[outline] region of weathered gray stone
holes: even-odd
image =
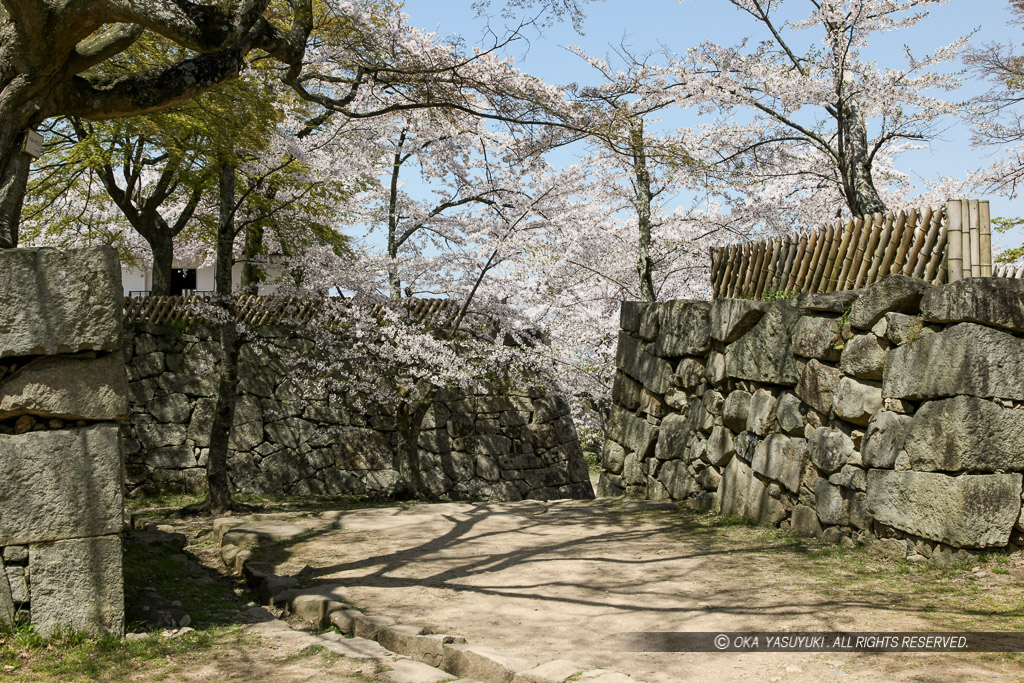
[[[695,359],[691,358],[684,358],[679,364],[673,378],[675,385],[687,389],[691,389],[698,386],[704,381],[706,369],[704,365]]]
[[[828,481],[834,485],[851,490],[862,491],[866,491],[866,474],[864,469],[851,464],[847,464],[838,472],[829,476]]]
[[[751,397],[747,413],[746,430],[761,436],[767,434],[774,425],[775,419],[775,399],[771,392],[764,389],[758,389]]]
[[[984,398],[1024,399],[1024,340],[1005,332],[971,323],[960,323],[936,334],[921,337],[918,341],[892,350],[887,358],[883,386],[883,395],[887,397],[915,400],[941,398],[958,395],[969,395]]]
[[[177,446],[184,443],[187,435],[187,428],[181,424],[149,423],[138,423],[136,427],[136,436],[146,450],[166,446]]]
[[[62,538],[94,536],[119,532],[122,525],[122,501],[121,458],[117,424],[107,423],[83,428],[36,432],[19,435],[0,435],[0,501],[8,502],[0,519],[0,546],[34,543]]]
[[[866,334],[855,336],[844,344],[839,367],[846,374],[860,379],[881,380],[887,352],[887,344],[883,342],[874,334]]]
[[[759,322],[743,337],[726,348],[726,361],[728,376],[780,385],[795,385],[801,377],[791,351],[790,337],[792,329],[801,314],[787,300],[774,302]]]
[[[124,605],[121,537],[117,535],[94,537],[33,544],[30,548],[31,586],[31,621],[37,633],[49,635],[68,630],[98,635],[105,634],[122,635],[124,630]]]
[[[59,357],[45,357],[34,360],[13,374],[5,376],[0,384],[0,420],[26,412],[46,417],[98,420],[120,419],[127,416],[127,380],[121,353],[109,353],[92,359]]]
[[[785,391],[779,398],[776,404],[776,414],[780,430],[791,435],[799,435],[803,434],[805,425],[803,415],[803,409],[800,401],[795,395]]]
[[[708,491],[717,491],[722,478],[718,471],[713,467],[705,467],[700,473],[697,478],[698,483],[703,490]]]
[[[0,560],[0,628],[9,627],[14,626],[15,606],[7,575],[5,571],[3,560]]]
[[[666,405],[675,410],[685,413],[687,409],[689,399],[687,393],[681,390],[675,389],[667,391],[664,398]]]
[[[735,453],[731,432],[726,428],[721,425],[716,425],[712,431],[707,441],[705,452],[705,458],[711,464],[720,467],[724,467]]]
[[[623,445],[630,450],[639,454],[642,459],[648,457],[652,454],[658,435],[658,428],[648,422],[629,413],[616,405],[613,409],[608,428],[608,437]]]
[[[602,497],[609,496],[621,496],[625,494],[623,477],[607,472],[602,472],[599,478],[597,490],[597,495]]]
[[[79,249],[23,248],[3,250],[0,254],[0,333],[0,357],[119,350],[121,345],[121,312],[123,301],[119,259],[113,247],[90,247]]]
[[[641,458],[635,453],[628,453],[625,458],[622,476],[624,482],[627,486],[645,484],[647,475]]]
[[[781,503],[769,495],[768,487],[754,476],[753,470],[740,460],[734,457],[725,469],[718,492],[721,514],[738,516],[750,518],[764,524],[777,525],[786,515],[785,509]]]
[[[799,319],[793,329],[792,336],[792,352],[799,356],[834,362],[840,359],[843,339],[840,334],[840,325],[838,320],[829,317],[805,316]]]
[[[712,429],[714,422],[714,417],[707,409],[702,399],[695,396],[690,399],[687,410],[688,419],[690,424],[691,430],[708,432]]]
[[[709,388],[702,396],[702,402],[707,412],[716,417],[721,416],[725,400],[723,395],[719,392]]]
[[[735,437],[734,442],[737,457],[749,464],[754,456],[756,447],[760,441],[756,434],[746,431],[742,431]]]
[[[658,305],[660,327],[656,347],[656,354],[662,358],[689,355],[701,355],[710,348],[710,304],[699,301],[677,300],[662,303]]]
[[[807,292],[799,294],[794,301],[794,307],[804,310],[819,311],[837,313],[844,313],[857,299],[862,290],[845,290],[826,293],[817,293]]]
[[[669,497],[673,500],[680,500],[700,491],[701,487],[688,470],[684,462],[680,460],[675,460],[664,463],[658,476],[658,480],[664,487]]]
[[[847,502],[843,498],[839,488],[832,485],[826,478],[818,478],[814,484],[815,502],[815,507],[817,515],[822,524],[835,525],[849,525],[849,519]]]
[[[907,428],[904,447],[909,457],[912,469],[922,471],[969,472],[1024,471],[1024,410],[1006,408],[990,401],[968,396],[962,396],[925,403],[910,420]]]
[[[606,440],[603,447],[602,456],[602,465],[605,470],[612,474],[622,474],[626,454],[622,446],[610,440]]]
[[[850,459],[853,455],[854,449],[852,439],[840,430],[827,427],[818,427],[807,441],[811,460],[820,471],[827,476],[841,469]]]
[[[792,514],[790,531],[794,535],[800,537],[808,537],[817,538],[822,532],[822,531],[817,515],[814,509],[805,505],[798,505],[794,507]]]
[[[719,385],[726,379],[727,375],[725,356],[722,352],[714,351],[709,355],[706,371],[706,379],[713,385]]]
[[[639,333],[643,317],[651,308],[656,308],[656,304],[642,301],[625,301],[621,303],[620,312],[620,329],[633,333]]]
[[[640,406],[640,398],[643,385],[621,371],[616,371],[615,377],[612,388],[612,398],[615,403],[631,411],[637,410]]]
[[[922,280],[900,275],[890,275],[878,281],[863,291],[851,307],[849,319],[851,326],[862,329],[871,329],[887,312],[917,313],[922,296],[931,289],[931,285]]]
[[[835,391],[832,408],[836,416],[860,426],[866,426],[872,415],[882,409],[882,388],[847,377],[842,377]]]
[[[899,346],[915,341],[920,337],[925,322],[920,316],[913,316],[901,313],[892,312],[886,314],[883,319],[887,324],[885,337],[892,343]]]
[[[910,421],[910,416],[904,415],[889,411],[879,411],[872,416],[863,440],[861,451],[863,464],[867,467],[889,469],[893,467],[900,452],[903,448],[906,429]]]
[[[1024,280],[1007,278],[983,277],[970,277],[939,287],[934,287],[925,294],[920,303],[921,311],[925,319],[934,322],[971,322],[1003,328],[1016,332],[1024,332]]]
[[[486,681],[499,681],[503,683],[510,683],[517,672],[525,671],[537,667],[537,662],[520,656],[498,651],[484,646],[463,644],[444,644],[444,670],[455,676]]]
[[[10,589],[11,597],[14,603],[25,603],[30,602],[30,592],[27,574],[26,573],[27,568],[19,566],[7,566],[5,569],[6,577]]]
[[[740,338],[754,326],[763,316],[770,306],[768,302],[740,299],[715,299],[712,303],[710,314],[711,335],[713,339],[725,342],[731,342]]]
[[[651,354],[649,345],[631,337],[626,332],[620,332],[618,342],[616,357],[616,366],[656,394],[663,394],[671,387],[672,369],[668,362]]]
[[[657,459],[664,460],[681,459],[690,435],[690,427],[688,419],[676,413],[666,415],[660,426],[654,454]]]
[[[877,521],[912,534],[962,548],[1002,547],[1006,545],[1021,508],[1022,475],[1018,473],[1006,474],[948,476],[944,474],[906,471],[869,470],[866,497],[868,511]]]
[[[147,403],[146,410],[160,422],[169,423],[187,423],[191,413],[191,405],[187,397],[183,394],[169,394],[153,400]]]
[[[748,418],[751,393],[741,390],[735,390],[728,395],[723,406],[722,416],[724,424],[735,432],[745,431]]]
[[[640,402],[640,412],[652,417],[660,419],[665,416],[668,411],[666,403],[662,401],[660,396],[656,395],[644,388],[641,393]]]
[[[7,562],[22,563],[27,562],[28,558],[28,545],[12,545],[12,546],[3,547],[2,560]]]
[[[798,492],[808,454],[807,444],[804,439],[787,437],[781,434],[771,434],[756,447],[750,466],[755,472],[780,483],[793,493]]]
[[[796,395],[805,403],[820,413],[827,416],[831,411],[835,393],[842,377],[841,371],[836,368],[822,364],[816,360],[810,360],[805,366],[795,390]]]

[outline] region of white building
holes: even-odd
[[[215,266],[211,265],[194,268],[180,267],[176,259],[173,264],[171,287],[171,295],[211,294],[215,292]],[[122,265],[122,282],[125,296],[148,296],[152,287],[152,271],[151,267],[141,268],[132,268]],[[258,295],[274,294],[278,287],[277,280],[283,275],[283,269],[279,266],[267,265],[262,267],[267,276],[268,284],[259,284]],[[232,269],[232,289],[237,292],[241,280],[242,264],[235,264]]]

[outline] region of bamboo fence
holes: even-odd
[[[812,231],[711,249],[713,294],[715,298],[765,298],[769,296],[805,292],[831,292],[865,287],[888,275],[903,274],[937,284],[978,276],[1023,277],[1024,267],[1000,268],[994,274],[992,265],[989,201],[949,200],[944,206],[874,214],[836,222]]]
[[[145,296],[124,298],[123,323],[143,322],[161,325],[192,325],[210,322],[216,314],[211,297],[197,296]],[[235,322],[244,325],[258,326],[284,323],[289,324],[309,323],[321,310],[323,301],[316,299],[302,299],[295,297],[243,295],[235,297]],[[403,303],[407,312],[415,322],[437,324],[440,320],[446,322],[455,316],[459,307],[449,299],[415,299]],[[371,315],[379,317],[387,303],[374,303],[370,309]]]

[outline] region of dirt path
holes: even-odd
[[[850,676],[857,680],[962,680],[968,676],[1020,681],[1024,673],[1020,654],[623,653],[615,635],[631,631],[744,631],[748,630],[867,631],[1024,630],[1020,560],[1004,557],[979,580],[964,567],[950,571],[886,561],[862,551],[808,545],[770,530],[725,524],[715,518],[640,504],[524,501],[510,504],[440,504],[294,515],[314,531],[260,551],[260,560],[272,561],[278,574],[302,575],[307,586],[323,583],[343,586],[350,601],[364,611],[467,637],[471,642],[521,654],[542,661],[558,658],[624,672],[651,683],[717,680],[823,681]]]

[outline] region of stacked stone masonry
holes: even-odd
[[[403,494],[410,489],[402,474],[394,408],[357,409],[354,402],[328,395],[309,395],[309,388],[295,381],[287,365],[290,354],[312,353],[313,344],[297,330],[268,325],[241,347],[238,400],[230,443],[229,474],[233,491],[256,495],[350,495],[381,499]],[[423,483],[433,496],[455,499],[497,500],[591,498],[594,494],[567,402],[560,396],[548,396],[533,392],[499,394],[482,385],[475,392],[440,391],[423,418],[418,434],[418,464]],[[128,493],[137,496],[173,491],[196,492],[204,490],[211,421],[215,403],[219,347],[208,329],[196,327],[181,330],[137,322],[126,329],[124,350],[128,359],[130,422],[124,428]]]
[[[123,484],[118,422],[127,418],[127,381],[122,353],[120,264],[113,248],[94,248],[75,250],[35,249],[0,250],[0,489],[0,626],[29,622],[44,636],[61,631],[122,634],[124,621],[122,565]]]
[[[701,509],[742,516],[832,542],[874,545],[892,556],[948,562],[968,549],[1018,548],[1024,545],[1024,522],[1021,517],[1024,458],[1024,282],[997,278],[970,278],[937,287],[903,276],[890,276],[866,289],[828,294],[800,294],[795,300],[770,302],[730,299],[623,304],[611,415],[598,494],[657,500],[684,500]]]

